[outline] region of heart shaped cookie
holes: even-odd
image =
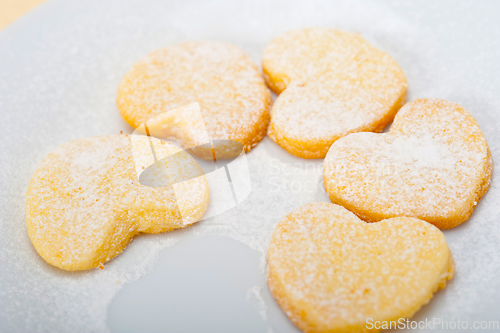
[[[364,220],[371,222],[397,216],[411,216],[427,221],[442,229],[455,227],[469,218],[478,202],[489,187],[492,171],[492,161],[488,145],[475,119],[462,107],[455,103],[437,99],[419,99],[406,105],[399,111],[389,132],[381,134],[367,133],[357,133],[349,135],[335,142],[331,147],[324,162],[324,182],[326,190],[332,202],[344,206]]]
[[[270,125],[268,131],[269,137],[293,155],[304,158],[323,158],[334,141],[350,133],[368,131],[380,132],[392,120],[399,109],[405,102],[407,86],[406,76],[393,58],[370,44],[358,34],[353,34],[337,30],[316,28],[290,31],[272,41],[265,49],[263,59],[263,69],[268,86],[280,95],[272,108]]]
[[[118,87],[117,106],[123,118],[135,129],[150,119],[181,106],[196,102],[200,104],[201,110],[210,138],[216,140],[231,140],[240,142],[247,152],[257,145],[266,134],[269,121],[269,111],[272,100],[271,95],[257,67],[245,53],[238,47],[227,43],[211,41],[189,42],[169,46],[153,52],[135,64],[126,74]],[[192,137],[186,139],[194,142],[197,136],[194,132]]]
[[[33,175],[26,196],[25,214],[29,238],[40,256],[51,265],[67,270],[83,270],[98,266],[122,252],[132,237],[140,233],[157,233],[185,227],[199,220],[207,207],[209,198],[208,184],[200,167],[191,156],[169,143],[153,138],[144,137],[148,145],[135,145],[132,150],[130,137],[125,135],[111,135],[74,140],[62,145],[45,157]],[[165,173],[155,175],[157,182],[162,183],[161,187],[142,186],[138,179],[136,167],[141,170],[146,168],[139,165],[142,156],[151,155],[150,145],[154,146],[156,158],[161,161],[169,157]]]
[[[388,219],[374,224],[366,223],[344,208],[330,203],[317,202],[308,204],[294,211],[278,223],[273,234],[268,253],[267,282],[274,297],[292,322],[305,332],[366,332],[369,321],[396,321],[401,318],[409,318],[433,297],[434,292],[445,287],[446,282],[454,276],[454,265],[451,253],[442,232],[431,224],[414,218],[402,217]]]

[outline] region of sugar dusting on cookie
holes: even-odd
[[[117,105],[124,119],[135,127],[160,114],[187,104],[199,102],[208,131],[212,139],[226,139],[240,141],[247,152],[254,147],[265,135],[269,119],[268,113],[271,102],[271,96],[257,68],[242,50],[231,44],[220,42],[186,42],[153,52],[137,63],[133,67],[124,77],[118,89]]]
[[[438,229],[423,221],[410,218],[395,218],[375,224],[367,224],[342,207],[327,203],[311,203],[299,208],[280,221],[273,235],[268,254],[268,283],[275,298],[293,322],[305,331],[325,331],[350,327],[365,328],[367,317],[379,320],[392,320],[411,317],[422,305],[428,302],[436,290],[442,288],[454,273],[453,260],[443,235]]]
[[[433,100],[418,100],[407,105],[399,112],[389,133],[381,134],[360,133],[349,135],[333,144],[325,161],[324,180],[332,201],[344,205],[368,221],[374,221],[394,216],[412,216],[421,218],[430,222],[441,228],[447,229],[462,223],[469,217],[478,201],[487,189],[491,176],[492,162],[488,146],[474,118],[464,109],[455,103],[435,99]]]
[[[350,133],[369,131],[379,132],[388,124],[405,101],[407,85],[405,74],[392,57],[372,46],[359,35],[333,29],[316,28],[290,31],[272,41],[265,49],[263,59],[263,66],[268,85],[280,94],[272,110],[268,136],[293,155],[304,158],[323,158],[334,141]]]
[[[38,253],[50,264],[68,270],[78,270],[96,267],[108,261],[122,251],[132,237],[141,232],[153,233],[181,228],[198,220],[206,209],[208,200],[208,185],[203,177],[194,178],[179,184],[183,188],[174,192],[171,187],[147,187],[140,184],[135,174],[130,137],[116,135],[89,138],[71,141],[61,146],[45,158],[33,176],[26,198],[26,220],[29,236]],[[177,152],[180,149],[170,144],[162,145],[156,145],[159,157]],[[176,167],[177,172],[193,172],[193,166],[184,158],[184,168]]]

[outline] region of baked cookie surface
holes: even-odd
[[[179,148],[159,140],[151,138],[158,158],[173,156],[168,162],[174,167],[180,163],[187,173],[180,175],[176,167],[177,184],[174,178],[171,186],[151,187],[140,185],[135,167],[141,170],[147,168],[134,163],[133,155],[150,153],[136,145],[132,152],[131,137],[124,135],[110,135],[74,140],[59,146],[40,163],[32,177],[26,196],[25,214],[29,238],[40,256],[51,265],[67,270],[82,270],[95,267],[107,261],[122,252],[132,237],[139,233],[157,233],[185,227],[199,220],[207,207],[209,198],[209,188],[205,177],[189,177],[188,173],[202,174],[201,169],[193,159],[181,153]]]
[[[350,133],[366,131],[380,132],[394,117],[396,113],[405,102],[407,86],[406,76],[392,57],[370,44],[359,35],[331,29],[316,28],[290,31],[272,41],[265,49],[263,59],[263,68],[267,84],[274,91],[280,95],[273,106],[268,136],[293,155],[304,158],[323,158],[334,141]]]
[[[381,134],[367,133],[358,133],[349,135],[335,142],[330,149],[324,163],[324,184],[332,202],[344,206],[366,221],[373,222],[396,216],[412,216],[429,222],[441,229],[447,229],[459,225],[469,218],[481,197],[485,194],[489,186],[492,172],[492,161],[488,145],[475,119],[461,106],[455,103],[437,99],[419,99],[406,105],[399,111],[389,132]]]
[[[187,42],[155,51],[136,63],[123,78],[118,88],[117,105],[122,116],[130,125],[136,128],[150,119],[175,108],[192,103],[199,102],[206,127],[211,139],[216,140],[232,140],[240,142],[248,153],[265,136],[269,120],[269,111],[272,99],[258,68],[242,50],[233,45],[220,42]]]
[[[393,218],[372,224],[364,222],[344,208],[330,203],[317,202],[302,206],[281,220],[276,227],[269,247],[267,279],[272,294],[292,322],[305,332],[367,332],[367,318],[376,321],[396,321],[400,318],[409,318],[433,297],[434,292],[445,287],[446,282],[454,276],[454,263],[444,236],[440,230],[428,223],[414,218]]]

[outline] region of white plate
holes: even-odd
[[[252,192],[247,200],[230,211],[184,230],[160,235],[144,235],[133,241],[123,253],[107,264],[105,268],[76,273],[65,272],[47,265],[35,252],[27,236],[23,212],[25,191],[35,167],[47,153],[68,140],[82,137],[131,131],[118,114],[115,104],[116,88],[122,76],[133,63],[154,49],[186,40],[214,39],[231,42],[243,48],[258,63],[264,46],[274,37],[289,29],[310,26],[329,26],[359,32],[395,57],[409,78],[409,101],[421,97],[437,97],[461,103],[477,119],[489,143],[495,162],[500,153],[500,62],[500,2],[398,2],[248,1],[244,2],[158,1],[56,1],[43,5],[0,32],[0,110],[1,114],[0,189],[0,331],[95,332],[105,331],[236,332],[298,332],[271,297],[264,279],[265,254],[273,228],[280,218],[305,203],[317,200],[328,200],[321,185],[321,161],[307,161],[293,157],[266,138],[248,157],[252,181]],[[500,321],[500,228],[499,181],[495,173],[492,186],[468,222],[445,233],[456,262],[456,276],[446,289],[440,292],[415,317],[416,321],[440,317],[446,321]]]

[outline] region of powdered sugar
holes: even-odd
[[[457,104],[439,100],[418,100],[404,106],[398,115],[389,133],[379,135],[366,133],[349,135],[333,144],[325,161],[324,176],[326,187],[333,201],[339,203],[347,203],[352,210],[370,222],[393,216],[412,216],[421,218],[437,225],[441,228],[451,228],[466,220],[488,186],[491,175],[491,161],[488,146],[475,120],[461,107]]]
[[[338,138],[348,133],[367,128],[384,116],[385,110],[384,105],[373,96],[366,91],[361,91],[345,82],[336,83],[320,81],[308,84],[290,85],[275,103],[272,118],[273,125],[283,131],[291,138],[315,140],[327,140],[331,138]]]
[[[269,137],[296,156],[307,158],[323,158],[331,144],[341,137],[353,132],[370,131],[381,131],[393,118],[395,114],[405,101],[407,84],[405,75],[396,62],[387,54],[375,48],[358,35],[332,29],[316,28],[288,32],[272,41],[265,49],[263,59],[263,67],[268,84],[277,92],[281,92],[272,110]]]
[[[236,140],[242,143],[247,151],[256,143],[261,140],[268,122],[268,110],[271,100],[270,94],[256,67],[244,52],[234,45],[220,42],[188,42],[155,51],[134,65],[123,79],[118,89],[117,103],[121,113],[132,126],[136,127],[144,123],[149,119],[168,111],[190,103],[199,102],[209,134],[212,139],[225,139]]]
[[[282,219],[274,232],[269,251],[268,266],[268,279],[271,290],[292,321],[304,330],[308,327],[342,328],[347,326],[364,327],[366,318],[391,319],[395,317],[409,317],[432,297],[439,285],[452,277],[454,272],[451,256],[443,236],[440,231],[425,222],[406,218],[388,220],[377,224],[367,224],[342,207],[325,203],[312,203],[301,207]]]
[[[77,270],[92,268],[109,260],[122,251],[131,237],[140,232],[155,232],[172,230],[197,221],[203,214],[208,202],[208,185],[204,177],[194,169],[199,168],[189,155],[185,156],[175,154],[180,149],[170,144],[156,144],[158,156],[171,154],[178,157],[171,160],[172,164],[182,164],[184,168],[176,167],[176,177],[181,173],[189,174],[181,178],[188,180],[174,185],[175,189],[169,186],[161,187],[147,187],[140,184],[135,174],[130,138],[124,135],[95,137],[72,141],[57,148],[54,153],[49,154],[39,166],[32,178],[26,197],[26,219],[30,239],[38,252],[48,263],[64,269]]]

